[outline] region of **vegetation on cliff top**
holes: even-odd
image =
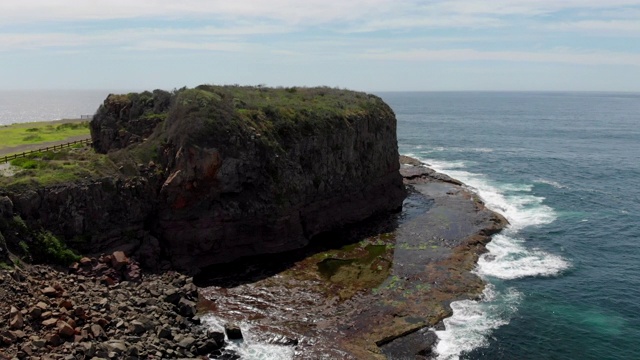
[[[148,149],[158,149],[167,141],[179,147],[187,143],[205,147],[223,147],[233,141],[246,143],[247,139],[273,150],[281,150],[293,141],[309,136],[329,132],[339,127],[350,126],[349,123],[378,111],[388,114],[392,111],[378,97],[364,93],[325,87],[309,88],[268,88],[260,86],[227,86],[201,85],[192,89],[183,88],[169,93],[161,90],[121,95],[110,95],[100,107],[91,125],[96,149],[102,153],[128,147],[135,142],[143,142]],[[109,139],[97,135],[106,128],[111,129],[107,131]],[[147,155],[152,152],[137,150]],[[142,161],[153,160],[146,157]]]
[[[137,164],[158,161],[159,154],[168,141],[177,147],[187,143],[203,146],[222,147],[223,152],[227,143],[234,139],[236,143],[246,143],[248,139],[259,146],[277,153],[286,149],[288,145],[306,137],[333,130],[337,127],[350,126],[350,122],[378,111],[391,111],[378,97],[364,93],[326,87],[307,88],[303,87],[277,88],[268,88],[261,86],[226,86],[202,85],[192,89],[183,88],[170,92],[158,90],[109,96],[97,111],[96,118],[107,119],[102,123],[91,122],[92,132],[97,132],[101,128],[119,122],[117,132],[148,133],[140,138],[141,146],[128,146],[126,150],[111,153],[107,156],[98,154],[86,147],[81,147],[36,153],[11,161],[11,172],[0,168],[0,187],[11,190],[50,185],[67,182],[115,175],[123,171],[125,175],[136,175]],[[27,142],[49,141],[87,133],[89,124],[85,122],[63,123],[51,123],[23,124],[1,127],[2,146],[10,146]]]

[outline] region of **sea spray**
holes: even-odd
[[[458,359],[460,355],[488,345],[488,338],[493,330],[508,323],[516,311],[523,295],[515,288],[506,285],[502,281],[529,276],[548,276],[557,275],[569,266],[568,262],[559,256],[551,254],[542,250],[528,247],[525,240],[520,234],[524,228],[549,224],[556,220],[557,215],[552,208],[544,204],[544,198],[532,195],[533,184],[500,184],[492,182],[486,175],[466,171],[466,161],[446,161],[423,158],[429,151],[420,151],[418,157],[435,170],[464,182],[468,188],[478,194],[489,208],[500,213],[508,219],[510,224],[502,233],[495,235],[487,247],[488,252],[480,257],[475,273],[488,282],[480,301],[468,300],[458,301],[451,304],[453,315],[444,320],[445,330],[436,332],[439,338],[436,350],[439,359],[446,360]]]
[[[247,360],[284,360],[293,359],[294,355],[294,351],[293,347],[287,346],[262,343],[254,339],[252,330],[250,326],[246,324],[240,324],[244,339],[240,340],[230,340],[225,336],[226,345],[225,349],[240,356],[240,359]],[[217,331],[224,332],[224,320],[210,313],[204,315],[201,320],[207,326],[212,330]]]

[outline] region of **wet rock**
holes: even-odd
[[[270,344],[285,346],[294,346],[298,344],[298,339],[291,338],[283,335],[278,335],[280,336],[275,336],[266,341]]]
[[[427,356],[431,354],[433,347],[437,341],[437,337],[435,333],[425,328],[413,333],[399,337],[385,344],[380,346],[382,352],[390,358],[408,358],[415,359],[421,356]]]
[[[228,339],[232,340],[236,340],[243,339],[243,335],[241,330],[239,326],[237,324],[233,323],[229,323],[225,324],[224,329]]]
[[[197,344],[196,349],[196,353],[199,355],[207,355],[216,350],[220,349],[224,344],[223,342],[218,343],[218,342],[213,339],[207,339]]]

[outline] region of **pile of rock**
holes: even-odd
[[[103,255],[97,258],[93,258],[85,257],[81,258],[79,262],[72,264],[69,270],[80,275],[89,276],[99,279],[106,284],[112,285],[123,280],[137,282],[141,281],[141,270],[138,262],[126,256],[123,251],[116,251],[108,255]]]
[[[84,259],[75,267],[76,273],[66,274],[45,266],[33,266],[24,270],[0,271],[0,359],[153,359],[205,357],[212,353],[219,352],[224,344],[224,333],[207,330],[201,325],[196,313],[197,289],[189,277],[171,271],[160,275],[128,275],[135,269],[134,262],[120,254],[112,254],[95,259]],[[96,277],[84,274],[101,274]]]

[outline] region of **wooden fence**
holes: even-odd
[[[53,150],[51,151],[59,150],[66,147],[70,147],[76,144],[91,144],[92,140],[90,139],[85,139],[79,140],[58,145],[51,146],[25,152],[13,154],[8,156],[0,157],[0,163],[4,163],[14,159],[27,156],[34,153]]]

